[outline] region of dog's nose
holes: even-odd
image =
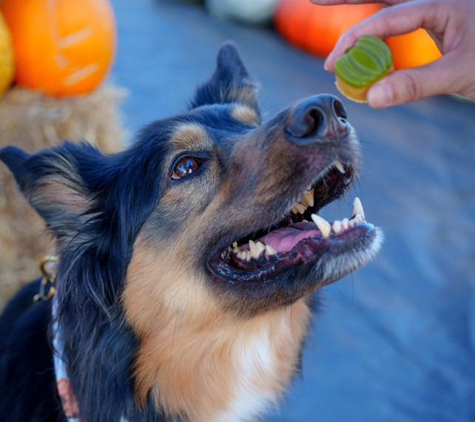
[[[341,101],[333,95],[324,94],[310,97],[304,100],[292,107],[288,116],[286,123],[286,132],[291,135],[288,139],[295,144],[308,144],[321,141],[335,140],[347,134],[350,129],[350,125],[347,120],[347,113]]]

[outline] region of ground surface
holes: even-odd
[[[366,106],[345,102],[351,121],[358,131],[364,147],[363,176],[354,193],[361,197],[369,220],[384,228],[387,239],[378,260],[360,272],[324,290],[321,294],[324,309],[317,317],[304,354],[303,375],[294,385],[282,407],[266,420],[273,422],[361,422],[372,421],[463,422],[475,419],[475,105],[444,97],[383,111],[373,111]],[[291,48],[274,32],[215,21],[200,8],[155,0],[113,0],[119,24],[119,52],[112,79],[130,91],[123,110],[130,133],[152,120],[171,115],[184,109],[195,87],[209,76],[213,69],[216,51],[225,40],[234,39],[251,73],[262,82],[261,103],[265,119],[297,99],[322,92],[336,93],[332,76],[322,70],[322,61]],[[354,194],[325,212],[328,218],[347,216]]]

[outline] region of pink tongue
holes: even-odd
[[[278,252],[283,253],[291,251],[295,246],[299,242],[303,239],[311,237],[321,237],[320,231],[316,228],[315,224],[306,222],[297,223],[285,228],[278,229],[259,239],[263,243],[270,246]]]

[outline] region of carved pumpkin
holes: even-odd
[[[99,86],[109,71],[115,55],[116,45],[116,31],[114,13],[108,0],[57,0],[53,2],[46,0],[3,0],[0,4],[0,8],[11,31],[15,55],[16,71],[16,82],[19,86],[43,92],[50,95],[59,97],[89,93]]]
[[[10,34],[3,17],[0,13],[0,96],[9,88],[11,84],[13,79],[14,69],[14,63],[13,52]]]
[[[371,4],[326,6],[320,6],[313,4],[308,0],[282,0],[278,6],[274,18],[276,26],[280,33],[293,44],[309,52],[322,56],[326,56],[331,52],[341,35],[353,26],[381,9],[381,5]]]
[[[416,67],[425,65],[442,57],[442,56],[437,46],[433,40],[425,30],[421,29],[409,34],[388,38],[386,41],[393,53],[394,65],[396,70]]]

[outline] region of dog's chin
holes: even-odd
[[[332,165],[318,176],[315,182],[301,194],[301,200],[290,208],[278,222],[270,225],[263,223],[262,229],[247,235],[229,245],[221,245],[208,261],[208,268],[212,274],[215,282],[225,287],[227,300],[235,296],[235,301],[241,308],[244,302],[246,307],[263,309],[276,307],[292,303],[305,295],[334,282],[363,266],[375,257],[381,246],[383,238],[382,231],[366,220],[360,200],[356,198],[351,218],[330,222],[323,220],[318,214],[321,208],[342,196],[354,182],[355,168],[337,162],[336,166]]]

